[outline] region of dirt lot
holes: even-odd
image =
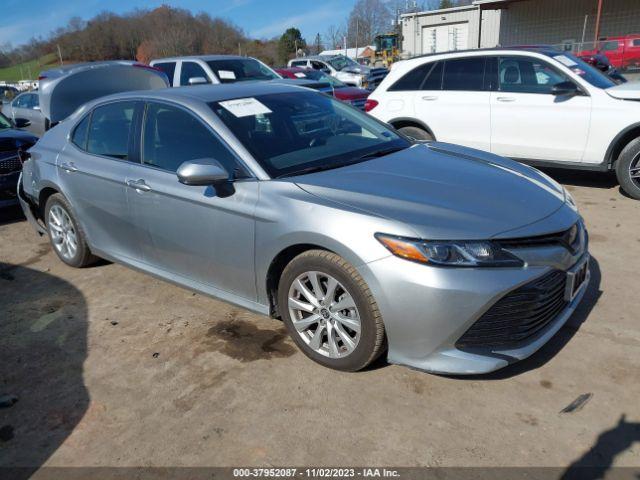
[[[591,231],[593,281],[582,307],[551,343],[531,358],[490,376],[467,378],[437,376],[379,362],[373,369],[355,374],[340,373],[317,366],[296,350],[279,322],[255,315],[110,263],[78,271],[64,266],[18,215],[8,213],[0,227],[0,305],[0,392],[20,397],[13,407],[0,409],[0,465],[98,466],[365,465],[421,466],[640,465],[640,327],[637,304],[640,263],[640,204],[622,196],[614,182],[600,175],[549,172],[571,188]]]

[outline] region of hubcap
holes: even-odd
[[[75,257],[78,246],[77,235],[70,217],[66,211],[60,205],[54,205],[49,212],[47,224],[49,228],[51,239],[55,249],[64,258],[70,260]]]
[[[291,286],[288,295],[288,306],[291,319],[296,330],[305,343],[317,353],[332,358],[343,358],[351,354],[359,343],[361,331],[361,322],[358,310],[351,295],[342,284],[330,275],[315,271],[310,271],[298,276]]]

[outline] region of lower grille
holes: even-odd
[[[0,174],[4,174],[16,172],[21,170],[22,166],[16,152],[0,152]]]
[[[519,288],[505,296],[497,302],[474,323],[456,343],[456,347],[462,350],[483,347],[489,347],[512,348],[517,347],[541,331],[563,311],[567,304],[564,297],[567,278],[567,273],[555,270]]]

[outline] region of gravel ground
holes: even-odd
[[[317,366],[296,350],[281,323],[188,291],[113,263],[75,271],[59,262],[44,239],[38,237],[17,212],[3,212],[0,229],[0,394],[17,395],[17,404],[0,410],[0,465],[95,466],[374,465],[411,466],[535,466],[601,465],[640,466],[640,328],[637,305],[640,238],[640,203],[623,196],[612,178],[599,173],[550,172],[574,194],[590,230],[593,279],[581,308],[549,344],[530,359],[485,377],[453,378],[428,374],[381,362],[357,374],[340,373]]]

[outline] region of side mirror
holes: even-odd
[[[557,96],[573,96],[578,94],[579,92],[578,86],[574,83],[570,81],[561,82],[553,85],[551,90],[551,94]]]
[[[35,106],[34,105],[33,110],[39,111],[41,110],[40,106]]]
[[[222,183],[228,182],[230,179],[228,172],[221,166],[219,162],[213,159],[197,159],[182,163],[176,172],[179,182],[185,185],[194,186],[210,186]]]
[[[194,85],[198,85],[205,84],[209,83],[207,79],[203,77],[192,77],[188,79],[188,84],[193,86]]]
[[[16,128],[25,128],[30,126],[31,125],[31,121],[27,119],[23,118],[16,118],[14,121]]]

